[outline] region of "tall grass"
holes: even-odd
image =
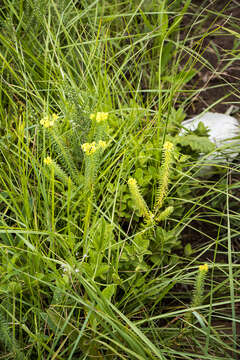
[[[143,359],[237,359],[239,355],[238,342],[239,265],[238,260],[239,217],[238,206],[239,166],[229,163],[215,168],[215,178],[204,181],[196,176],[197,165],[192,154],[181,156],[183,148],[177,135],[184,113],[199,90],[186,88],[194,78],[196,61],[206,63],[202,49],[202,39],[212,33],[212,29],[196,35],[209,14],[204,6],[197,15],[192,1],[66,1],[40,0],[15,1],[3,0],[1,7],[0,55],[1,59],[0,152],[1,159],[0,176],[0,237],[1,241],[0,324],[1,359]],[[164,146],[168,140],[174,142],[174,155],[166,182],[163,209],[173,208],[173,213],[157,224],[145,223],[126,183],[133,176],[141,189],[141,195],[149,208],[153,210],[164,166]],[[199,265],[209,264],[198,301],[194,301],[199,279]],[[237,37],[234,48],[225,63],[225,68],[236,60]],[[109,113],[104,123],[96,123],[96,113]],[[183,25],[187,15],[193,19],[193,26]],[[225,23],[225,27],[238,26],[234,18]],[[91,144],[92,155],[84,152],[84,144]],[[44,121],[56,118],[53,125],[44,127]],[[224,10],[214,15],[227,21]],[[106,142],[106,148],[96,148],[100,140]],[[185,53],[190,55],[184,66]]]

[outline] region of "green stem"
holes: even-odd
[[[84,254],[87,254],[88,247],[87,244],[87,237],[90,224],[91,217],[92,211],[92,204],[94,192],[93,187],[90,194],[90,196],[87,200],[87,205],[86,214],[84,220],[84,229],[83,240],[83,244]]]

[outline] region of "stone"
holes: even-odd
[[[236,139],[236,137],[240,135],[240,125],[237,119],[232,116],[224,114],[208,112],[203,114],[182,122],[182,128],[179,134],[183,136],[187,133],[187,130],[193,131],[197,129],[199,123],[202,122],[208,130],[209,139],[216,145],[216,150],[209,155],[205,155],[200,157],[199,166],[201,163],[201,169],[198,175],[203,176],[207,175],[207,173],[212,172],[213,168],[210,163],[215,165],[224,163],[228,160],[232,160],[239,154],[240,150],[240,138]]]

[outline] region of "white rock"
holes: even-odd
[[[209,138],[212,142],[216,144],[217,151],[220,151],[221,155],[220,158],[218,155],[217,159],[224,159],[227,157],[233,158],[240,152],[239,139],[231,139],[240,135],[240,125],[237,119],[231,116],[225,114],[208,112],[203,115],[198,116],[182,122],[181,126],[182,125],[185,129],[181,129],[179,135],[184,135],[187,129],[193,131],[197,129],[199,123],[202,122],[209,130]]]
[[[231,116],[225,114],[208,112],[203,115],[198,116],[182,122],[182,126],[186,129],[181,129],[179,135],[183,135],[187,133],[187,130],[193,131],[197,129],[199,123],[202,122],[204,126],[208,128],[209,132],[208,131],[209,138],[216,146],[216,150],[208,155],[204,154],[200,154],[200,158],[198,162],[194,167],[196,171],[196,175],[201,178],[208,178],[215,173],[215,167],[219,164],[226,164],[226,160],[233,160],[240,152],[240,143],[239,139],[231,139],[240,135],[240,125],[237,119]]]

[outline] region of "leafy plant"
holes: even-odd
[[[0,256],[1,266],[0,289],[1,307],[0,311],[1,357],[35,359],[174,359],[207,358],[216,360],[238,358],[236,305],[239,300],[237,289],[239,285],[238,246],[239,229],[238,166],[230,175],[221,173],[221,179],[200,180],[195,174],[200,153],[207,153],[213,149],[205,129],[200,126],[196,133],[179,136],[182,121],[199,95],[205,94],[202,88],[198,90],[199,64],[206,65],[219,80],[237,58],[238,38],[230,51],[225,49],[224,62],[216,45],[214,52],[221,61],[221,69],[216,69],[205,59],[203,46],[209,34],[213,42],[218,27],[212,27],[215,21],[225,20],[224,27],[237,27],[236,19],[221,11],[204,9],[204,2],[198,7],[191,1],[102,1],[5,0],[1,2],[0,43],[0,135]],[[211,273],[206,287],[203,276],[199,281],[199,264],[211,261]],[[202,32],[204,21],[214,14],[214,19],[207,31]],[[233,84],[229,93],[237,91]]]

